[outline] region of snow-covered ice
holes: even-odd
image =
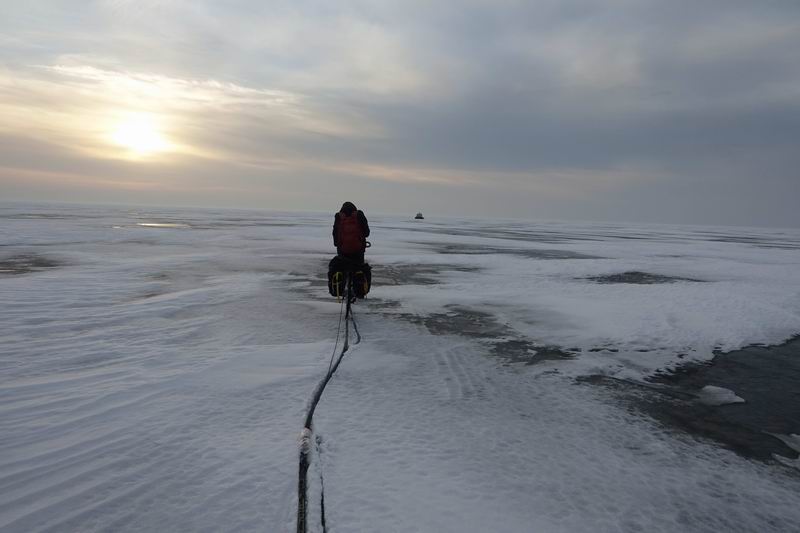
[[[420,221],[370,216],[374,245],[367,254],[375,269],[374,290],[355,310],[364,342],[351,348],[316,409],[310,481],[310,525],[319,531],[322,484],[328,531],[800,531],[800,479],[792,468],[745,459],[713,444],[677,433],[620,404],[611,392],[574,378],[594,374],[641,380],[661,369],[755,343],[779,343],[800,332],[800,232],[788,230],[429,219]],[[288,531],[294,530],[299,442],[308,400],[330,364],[340,306],[327,295],[322,276],[332,252],[329,215],[227,210],[132,209],[115,207],[5,205],[0,208],[0,531]],[[491,317],[474,330],[432,330],[424,321],[435,316],[441,322]],[[504,356],[502,342],[528,346],[532,366]],[[537,359],[537,353],[554,346],[565,356]]]
[[[800,435],[796,434],[789,435],[780,435],[779,438],[789,446],[796,451],[800,452]]]

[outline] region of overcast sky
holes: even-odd
[[[85,0],[24,1],[0,3],[0,199],[249,207],[332,211],[349,199],[366,211],[534,218],[786,226],[800,226],[800,1],[612,0],[321,1]]]

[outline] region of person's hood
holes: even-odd
[[[357,209],[355,205],[351,202],[344,202],[340,210],[340,212],[345,214],[346,215],[352,215],[352,214],[357,212]]]

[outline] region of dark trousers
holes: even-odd
[[[338,256],[344,260],[349,270],[354,270],[360,267],[364,264],[364,251],[348,254],[339,253]]]

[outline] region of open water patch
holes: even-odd
[[[674,372],[661,374],[653,379],[654,383],[664,384],[682,391],[698,391],[698,401],[692,402],[691,409],[674,402],[663,406],[651,406],[650,412],[657,418],[671,423],[688,431],[702,434],[720,442],[744,455],[760,459],[769,459],[774,454],[797,459],[798,454],[776,435],[800,434],[800,390],[797,386],[800,381],[800,336],[785,343],[775,346],[752,346],[726,353],[718,353],[711,363],[685,365]],[[711,406],[702,400],[702,391],[711,387],[727,389],[745,401]]]
[[[37,254],[29,253],[0,258],[0,276],[5,275],[16,275],[32,273],[61,266],[63,263],[55,259]]]
[[[574,357],[575,353],[556,346],[543,345],[521,335],[508,326],[500,322],[491,314],[481,311],[460,306],[446,306],[447,312],[425,315],[403,314],[399,316],[411,322],[424,326],[433,335],[456,335],[475,339],[487,347],[491,356],[497,357],[511,363],[523,363],[531,365],[548,360],[562,360]]]
[[[518,248],[514,248],[490,246],[484,246],[472,244],[451,243],[437,242],[415,242],[411,244],[423,245],[440,254],[451,255],[510,255],[532,259],[545,260],[572,259],[598,259],[599,257],[568,250],[548,249]]]
[[[393,264],[391,265],[373,265],[372,272],[373,280],[373,284],[380,284],[393,286],[402,285],[434,285],[440,283],[439,276],[442,272],[478,272],[480,268],[454,264]]]
[[[627,272],[582,278],[591,281],[602,284],[639,284],[643,285],[656,284],[664,284],[680,282],[704,282],[703,280],[658,274],[636,271],[627,271]]]
[[[800,390],[797,386],[800,381],[800,336],[776,346],[752,346],[726,353],[717,353],[713,361],[706,363],[689,363],[673,371],[658,374],[645,383],[629,382],[603,376],[591,376],[580,381],[606,386],[617,390],[622,398],[666,427],[695,437],[712,441],[745,457],[768,462],[786,462],[780,458],[797,460],[799,453],[786,442],[791,440],[790,436],[800,434]]]

